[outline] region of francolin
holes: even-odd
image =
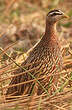
[[[45,33],[44,35],[38,43],[28,52],[28,56],[24,62],[23,62],[21,66],[26,69],[24,71],[22,68],[18,68],[14,73],[14,75],[18,75],[19,76],[15,76],[11,81],[9,85],[10,86],[12,86],[7,90],[6,95],[14,95],[29,94],[29,95],[34,92],[35,94],[35,91],[37,95],[39,95],[45,92],[43,88],[42,89],[42,85],[48,92],[49,86],[48,88],[51,77],[52,79],[53,84],[55,84],[55,86],[56,86],[58,82],[59,76],[48,77],[48,75],[52,75],[60,72],[58,71],[61,71],[62,67],[62,63],[63,63],[61,50],[60,43],[57,36],[56,27],[56,23],[62,19],[65,18],[69,17],[62,12],[63,11],[57,10],[53,10],[49,12],[46,17],[46,24]],[[42,77],[45,76],[47,76],[41,79],[39,79],[39,81],[41,85],[40,85],[35,81],[37,80],[33,81],[32,81],[28,83],[14,86],[13,85],[20,83],[29,81],[34,79],[31,75],[27,73],[30,72],[33,76],[37,78],[37,79]],[[23,74],[21,73],[24,72]],[[53,89],[52,87],[51,89]],[[20,74],[22,75],[19,75]]]

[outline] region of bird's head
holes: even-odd
[[[60,10],[51,10],[47,15],[47,21],[51,24],[53,24],[60,20],[64,18],[68,18],[68,16]]]

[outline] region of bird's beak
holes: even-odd
[[[64,14],[63,13],[62,18],[70,18],[68,15]]]

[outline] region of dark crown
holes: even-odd
[[[63,14],[63,12],[59,10],[53,10],[49,12],[47,16],[50,16],[61,15]]]

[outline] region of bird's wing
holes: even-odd
[[[12,86],[21,82],[25,82],[25,81],[29,80],[29,76],[27,71],[30,71],[32,74],[33,70],[34,69],[36,69],[33,67],[37,67],[38,64],[36,63],[38,62],[36,58],[36,54],[35,56],[37,49],[34,48],[37,46],[35,46],[27,52],[27,56],[28,55],[24,62],[21,64],[21,67],[23,67],[23,70],[22,68],[18,68],[18,69],[14,71],[14,75],[18,75],[19,76],[15,76],[14,79],[13,77],[9,85],[9,87],[11,88],[8,88],[6,95],[14,93],[13,94],[13,95],[17,95],[16,92],[16,91],[20,91],[20,86],[18,86],[10,87],[11,86]],[[24,73],[22,76],[23,71]],[[31,75],[30,78],[31,80]],[[35,52],[35,50],[36,50],[36,51]],[[32,70],[32,71],[31,72],[31,70]],[[20,76],[20,74],[21,74],[21,75]],[[23,86],[23,88],[24,88],[24,87]],[[19,94],[18,93],[18,95],[19,95]]]

